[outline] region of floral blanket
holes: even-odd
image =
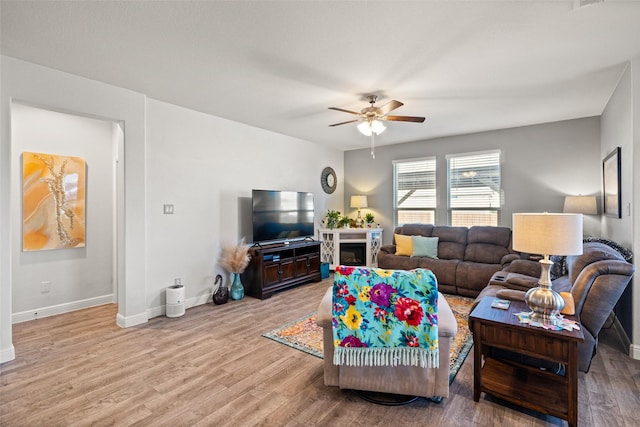
[[[335,269],[333,291],[333,312],[334,364],[352,366],[393,366],[402,365],[426,367],[438,367],[438,323],[437,310],[438,294],[436,278],[429,269],[417,269],[409,271],[356,267],[339,266]]]

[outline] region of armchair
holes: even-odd
[[[583,254],[566,258],[567,274],[553,281],[553,289],[557,292],[570,292],[575,302],[575,314],[579,317],[584,335],[584,342],[578,345],[579,371],[588,372],[592,359],[596,352],[599,332],[634,274],[635,266],[629,263],[616,251],[603,243],[595,242],[588,242],[583,244]],[[503,271],[495,274],[487,288],[479,295],[478,300],[484,296],[495,296],[506,299],[524,299],[526,288],[536,286],[537,281],[535,263],[531,261],[513,262],[513,263]]]
[[[451,343],[457,332],[457,323],[453,313],[445,298],[440,293],[438,300],[438,335],[439,357],[438,367],[431,367],[409,366],[399,364],[395,366],[362,366],[338,365],[334,364],[334,342],[332,324],[333,287],[329,287],[326,292],[318,308],[317,323],[323,330],[324,366],[324,383],[328,386],[337,386],[344,389],[367,391],[433,398],[444,398],[449,396],[450,351]]]

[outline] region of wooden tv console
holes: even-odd
[[[321,280],[320,259],[320,242],[306,240],[287,243],[282,243],[266,245],[255,245],[250,249],[251,261],[242,275],[242,280],[246,294],[261,299],[270,298],[274,292],[307,282]]]

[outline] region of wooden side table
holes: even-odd
[[[478,402],[482,391],[518,405],[567,420],[570,427],[576,427],[578,407],[577,399],[578,355],[577,346],[584,338],[582,330],[576,331],[553,331],[520,323],[515,313],[530,311],[524,302],[512,301],[507,310],[490,307],[495,297],[484,297],[470,315],[474,338],[474,401]],[[564,375],[511,361],[491,357],[491,348],[508,350],[521,355],[533,357],[556,363],[565,364]],[[570,315],[566,318],[577,320]]]

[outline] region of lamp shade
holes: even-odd
[[[583,218],[581,214],[558,213],[513,213],[513,249],[521,252],[544,255],[577,255],[582,254],[583,248]]]
[[[353,195],[352,197],[351,195],[350,207],[359,209],[368,207],[367,199],[367,195]]]
[[[585,196],[580,195],[576,196],[566,196],[564,202],[564,206],[563,213],[578,213],[590,215],[594,215],[598,213],[597,209],[596,196]]]
[[[382,122],[382,121],[374,119],[375,120],[369,120],[361,122],[357,127],[362,134],[366,136],[370,136],[373,134],[378,135],[382,133],[386,128]]]

